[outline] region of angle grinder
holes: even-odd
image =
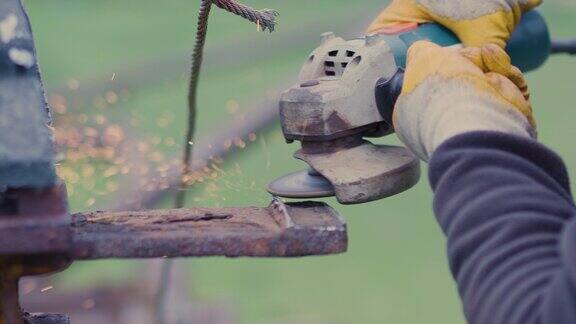
[[[407,148],[384,145],[376,145],[365,139],[385,136],[393,133],[391,118],[395,102],[401,91],[408,47],[418,40],[428,40],[443,46],[459,46],[460,40],[450,31],[437,24],[409,24],[385,32],[345,41],[331,33],[324,33],[321,37],[321,45],[311,53],[301,69],[297,84],[281,94],[279,106],[280,116],[283,133],[287,142],[300,141],[302,147],[294,155],[309,164],[309,169],[284,176],[269,184],[268,191],[275,196],[290,198],[314,198],[335,196],[341,204],[355,204],[377,200],[400,193],[412,187],[419,181],[420,173],[419,161]],[[538,12],[532,11],[525,14],[507,46],[512,62],[524,72],[534,70],[543,64],[552,52],[552,44],[546,23]]]

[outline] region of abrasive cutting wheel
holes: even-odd
[[[294,198],[298,199],[330,197],[335,195],[335,191],[333,186],[328,180],[313,169],[311,167],[309,170],[305,170],[288,174],[270,183],[267,189],[272,195],[287,198]]]

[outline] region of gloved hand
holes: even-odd
[[[498,131],[528,137],[536,137],[535,123],[529,101],[528,87],[520,70],[510,64],[510,58],[502,48],[491,43],[481,48],[474,47],[462,49],[444,48],[426,41],[420,41],[413,44],[408,52],[406,69],[402,91],[394,110],[393,121],[396,133],[406,146],[422,159],[427,161],[438,146],[451,137],[471,131]]]
[[[496,44],[504,48],[512,33],[519,22],[523,13],[539,5],[543,0],[394,0],[391,4],[384,10],[368,28],[367,34],[372,34],[383,28],[400,23],[417,23],[436,22],[446,27],[456,34],[465,46],[482,46],[489,43]]]

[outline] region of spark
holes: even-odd
[[[50,105],[53,110],[57,113],[62,114],[66,113],[67,109],[67,101],[65,97],[61,95],[57,94],[54,94],[50,96]]]
[[[171,137],[168,137],[164,139],[164,143],[169,147],[174,146],[176,143],[175,139]]]
[[[228,139],[224,141],[224,147],[227,151],[228,150],[231,148],[232,144],[232,140]]]
[[[118,174],[119,171],[117,167],[113,166],[105,170],[103,174],[105,178],[108,178],[113,176],[117,174]]]
[[[94,116],[94,118],[97,124],[99,125],[103,125],[107,120],[105,116],[101,114],[98,114]]]
[[[265,136],[261,136],[260,139],[261,137],[262,148],[265,153],[266,157],[266,168],[269,169],[270,169],[271,165],[271,156]]]
[[[235,138],[234,141],[234,145],[241,149],[244,149],[246,147],[246,143],[241,139],[239,138]]]
[[[157,145],[159,145],[162,141],[161,137],[157,136],[153,136],[150,140],[152,144],[156,146]]]
[[[92,197],[90,198],[86,201],[86,206],[89,207],[93,205],[94,205],[95,201],[95,198]]]
[[[108,91],[105,96],[105,99],[108,104],[113,104],[117,102],[118,100],[118,96],[115,92],[111,91]]]
[[[160,162],[164,161],[165,157],[164,156],[161,152],[155,151],[150,155],[150,159],[155,162]]]
[[[80,85],[79,81],[75,79],[69,79],[67,83],[68,88],[72,90],[78,90]]]
[[[40,291],[43,293],[49,290],[53,289],[53,286],[49,285],[51,286],[47,286],[41,289]]]
[[[232,100],[227,101],[226,106],[227,112],[231,114],[235,114],[239,109],[239,104],[236,100],[230,99]]]
[[[85,299],[87,300],[83,301],[82,306],[85,309],[90,309],[94,308],[95,304],[95,301],[92,299]]]
[[[125,139],[125,135],[123,130],[122,127],[116,124],[113,124],[105,128],[102,138],[102,139],[105,145],[112,147],[114,147],[118,145]]]

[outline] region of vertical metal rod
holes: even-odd
[[[208,21],[212,4],[212,0],[202,0],[200,6],[198,18],[196,37],[196,42],[193,50],[188,93],[188,119],[187,130],[184,145],[184,151],[181,169],[180,183],[176,195],[174,203],[174,208],[180,208],[184,207],[186,198],[186,176],[190,174],[193,149],[197,110],[197,92],[199,79],[203,58],[203,54],[208,26]],[[155,302],[156,306],[155,315],[155,323],[162,324],[166,324],[167,293],[168,295],[170,277],[173,266],[173,260],[165,260],[162,265],[161,270],[160,279]]]
[[[244,5],[240,4],[233,0],[202,0],[200,6],[197,25],[196,40],[193,52],[188,91],[188,120],[186,136],[184,144],[184,152],[182,161],[180,182],[174,203],[175,208],[183,208],[185,204],[186,194],[187,177],[190,173],[192,168],[194,138],[196,126],[197,104],[197,95],[199,79],[202,65],[210,12],[213,3],[221,8],[251,21],[255,23],[264,30],[268,29],[271,33],[274,30],[275,20],[278,14],[276,11],[267,9],[259,11]],[[173,261],[167,260],[162,264],[161,277],[156,297],[156,310],[155,315],[157,324],[165,324],[166,318],[166,308],[167,296],[171,270],[173,265]]]
[[[197,92],[199,79],[203,58],[203,53],[205,44],[209,18],[212,2],[211,0],[202,0],[199,11],[195,46],[193,51],[188,92],[188,118],[187,131],[184,146],[184,152],[182,164],[182,176],[180,182],[180,187],[177,193],[175,203],[175,208],[182,208],[185,203],[186,194],[185,190],[186,184],[186,175],[190,174],[193,148],[193,143],[196,125],[197,105]]]
[[[169,283],[173,268],[174,260],[168,259],[162,262],[161,266],[159,283],[157,288],[156,297],[156,307],[154,316],[155,318],[155,323],[162,324],[166,323],[166,314],[167,304],[168,298],[167,298],[169,287]]]

